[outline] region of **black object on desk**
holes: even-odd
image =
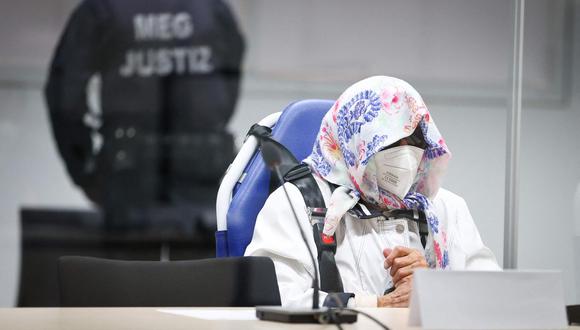
[[[260,306],[256,308],[256,317],[261,320],[288,323],[305,323],[332,324],[353,323],[357,321],[357,312],[324,307],[318,309],[306,308],[296,309],[284,307],[270,306]]]
[[[198,226],[201,222],[194,218],[189,221],[171,221],[169,210],[166,217],[159,217],[145,221],[139,227],[121,228],[111,228],[105,224],[103,214],[95,210],[82,210],[35,208],[23,208],[20,213],[21,219],[21,245],[20,284],[18,302],[18,307],[59,307],[59,298],[57,269],[59,257],[67,255],[78,255],[114,259],[143,260],[183,260],[207,258],[215,256],[213,232]]]

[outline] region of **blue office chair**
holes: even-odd
[[[270,171],[265,165],[259,152],[256,152],[258,144],[257,138],[249,136],[228,170],[219,188],[216,205],[217,224],[216,239],[216,257],[242,256],[253,235],[254,227],[257,215],[263,206],[269,194]],[[306,158],[311,152],[323,117],[335,102],[331,100],[303,100],[291,104],[281,112],[270,115],[258,123],[263,126],[272,127],[272,137],[288,148],[298,160]]]

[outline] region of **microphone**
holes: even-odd
[[[301,235],[302,240],[304,243],[309,254],[314,271],[314,276],[312,285],[313,291],[312,309],[319,309],[319,289],[318,269],[317,264],[307,242],[306,236],[300,225],[297,215],[286,188],[284,184],[285,182],[279,168],[282,158],[279,151],[273,143],[269,143],[269,141],[264,141],[261,148],[263,159],[267,167],[274,172],[278,180],[284,191],[287,200],[290,205],[296,225],[297,225]]]
[[[264,140],[261,146],[262,157],[266,165],[269,169],[273,171],[278,168],[281,162],[281,157],[280,153],[277,149],[273,144],[268,142],[270,141]],[[283,180],[283,177],[278,179]]]
[[[275,143],[264,139],[261,146],[262,155],[263,159],[267,166],[275,174],[281,185],[291,209],[295,223],[298,227],[302,239],[310,257],[314,271],[314,275],[312,284],[313,292],[312,309],[294,309],[275,306],[262,306],[256,307],[256,316],[262,320],[283,322],[290,323],[319,323],[324,324],[333,323],[337,324],[344,323],[353,323],[357,321],[357,313],[352,311],[326,308],[321,309],[319,306],[319,287],[318,268],[317,263],[309,247],[306,235],[302,229],[296,212],[284,183],[285,182],[280,170],[280,166],[282,162],[282,156]]]

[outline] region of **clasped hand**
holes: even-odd
[[[395,288],[392,292],[378,298],[378,307],[408,307],[409,303],[412,286],[412,275],[415,269],[420,268],[427,268],[427,263],[423,255],[417,250],[400,246],[398,246],[393,249],[386,249],[382,251],[385,258],[384,264],[384,268],[389,271]]]

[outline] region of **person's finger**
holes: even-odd
[[[394,307],[399,308],[397,307],[402,307],[404,308],[409,306],[409,302],[410,296],[409,294],[405,294],[397,297],[392,298],[392,299],[390,302],[389,307]]]
[[[390,269],[390,274],[392,278],[394,286],[398,286],[399,281],[403,280],[404,278],[409,277],[413,273],[415,269],[420,268],[427,268],[428,266],[425,259],[421,254],[417,252],[408,255],[408,256],[395,259],[393,266]]]
[[[392,263],[390,271],[391,277],[395,274],[397,270],[408,265],[417,263],[416,266],[419,267],[427,267],[427,264],[425,258],[421,253],[414,249],[411,253],[403,257],[397,258]]]
[[[405,256],[399,257],[394,259],[390,265],[389,272],[392,277],[399,269],[407,266],[413,263],[415,260],[412,254],[410,254]]]
[[[382,295],[384,296],[379,296],[377,300],[377,307],[390,307],[391,303],[391,297],[388,295]]]
[[[393,298],[391,302],[389,307],[396,308],[405,308],[409,307],[410,295],[408,294],[404,294],[406,295],[402,295],[396,298]]]
[[[408,307],[409,303],[410,296],[411,290],[411,281],[406,281],[403,285],[399,286],[396,290],[389,294],[387,296],[385,300],[388,302],[388,307]]]
[[[385,263],[385,269],[390,270],[390,274],[393,275],[400,268],[413,263],[417,260],[424,260],[424,257],[418,250],[406,248],[408,250],[404,250],[404,252],[409,253],[401,257],[398,257],[393,260],[389,262]]]
[[[418,268],[420,268],[420,263],[421,262],[417,261],[404,267],[400,268],[393,274],[392,275],[392,280],[394,285],[397,286],[399,282],[400,281],[413,274],[414,270]]]
[[[389,248],[385,248],[383,251],[383,254],[386,259],[392,251],[393,250]]]
[[[386,258],[387,263],[390,267],[392,264],[394,259],[400,257],[404,256],[412,252],[414,250],[413,249],[401,246],[396,246]]]
[[[413,278],[412,276],[408,276],[403,278],[398,282],[397,286],[407,285],[409,286],[409,290],[412,286],[412,282]]]

